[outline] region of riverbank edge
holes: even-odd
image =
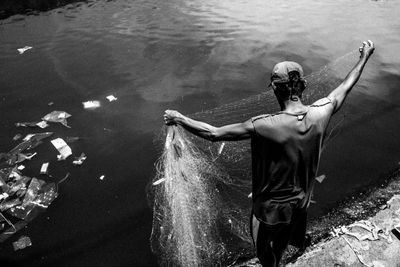
[[[316,218],[311,219],[308,223],[307,232],[311,237],[311,246],[306,249],[306,253],[312,249],[315,245],[319,245],[327,242],[332,239],[331,231],[335,228],[353,223],[357,221],[369,219],[374,216],[380,211],[386,208],[386,203],[395,195],[400,194],[400,166],[397,166],[396,168],[381,176],[386,178],[379,179],[379,182],[372,183],[357,191],[353,194],[337,203],[337,206],[324,215]],[[282,263],[284,265],[296,261],[300,255],[296,255],[297,250],[290,246],[283,256]],[[259,266],[258,259],[254,258],[250,260],[236,264],[235,267],[244,266]]]

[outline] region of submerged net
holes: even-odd
[[[183,129],[177,126],[164,127],[162,138],[165,142],[161,158],[157,162],[157,173],[153,180],[148,193],[153,205],[153,225],[151,237],[151,245],[153,252],[158,254],[162,266],[225,266],[233,263],[240,257],[253,255],[252,243],[249,231],[249,219],[251,208],[251,157],[249,141],[212,143],[191,135],[187,135]],[[193,114],[188,116],[219,126],[231,123],[241,122],[257,115],[277,112],[279,108],[272,90],[206,111]],[[305,104],[309,104],[325,96],[341,82],[350,69],[355,63],[356,53],[349,53],[339,59],[306,77],[308,87],[303,96]],[[332,138],[344,117],[339,115],[333,118],[328,136]]]

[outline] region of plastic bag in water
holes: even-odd
[[[74,165],[82,165],[84,160],[86,160],[87,157],[86,156],[83,152],[79,157],[75,157],[75,160],[73,162]]]
[[[18,54],[23,54],[24,53],[28,50],[32,49],[34,47],[28,46],[24,46],[26,47],[19,48],[16,50],[20,53]]]
[[[96,100],[92,101],[90,101],[82,102],[82,103],[85,109],[93,110],[99,107],[100,107],[100,102]]]
[[[0,204],[0,211],[4,211],[21,204],[21,201],[17,198],[9,201],[3,202]]]
[[[46,115],[41,119],[48,122],[58,122],[65,126],[66,127],[70,128],[71,127],[67,125],[67,118],[71,117],[71,114],[68,113],[64,111],[54,111]]]
[[[32,243],[29,237],[25,236],[21,236],[17,241],[13,242],[13,246],[15,251],[18,250],[23,249],[27,247],[32,245]]]
[[[46,121],[40,121],[38,122],[19,122],[14,124],[18,127],[39,127],[43,129],[49,126]]]
[[[36,197],[41,187],[45,182],[43,180],[35,179],[37,178],[32,178],[31,182],[28,188],[24,198],[21,206],[24,207],[25,207],[31,203]]]
[[[56,139],[50,141],[57,150],[61,154],[57,156],[58,160],[64,160],[71,155],[72,155],[72,150],[62,138],[58,138]]]
[[[33,148],[42,143],[40,141],[54,134],[51,132],[45,132],[43,133],[39,133],[27,135],[24,139],[24,141],[12,149],[7,153],[3,153],[0,157],[5,159],[9,165],[13,165],[17,162],[23,162],[22,158],[27,156],[21,153],[22,152]],[[19,154],[22,154],[20,157],[20,160],[18,157]]]

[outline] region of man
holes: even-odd
[[[263,266],[278,266],[283,252],[289,243],[304,249],[306,225],[306,211],[309,205],[315,177],[317,173],[321,150],[327,126],[332,115],[340,109],[346,97],[360,77],[364,67],[374,50],[374,44],[368,40],[360,48],[360,59],[341,84],[326,97],[319,100],[308,107],[301,102],[302,93],[306,86],[303,76],[303,68],[296,62],[280,62],[274,68],[271,75],[271,84],[281,108],[280,112],[273,114],[261,115],[240,123],[217,127],[188,118],[176,111],[166,110],[164,116],[165,124],[170,125],[178,124],[193,134],[211,141],[233,141],[251,138],[252,158],[252,192],[253,206],[251,222],[251,230],[258,257]]]

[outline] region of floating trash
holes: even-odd
[[[84,160],[86,160],[87,157],[86,156],[83,152],[79,157],[75,157],[75,159],[72,163],[75,165],[82,165]]]
[[[320,183],[321,183],[326,179],[326,175],[322,174],[324,175],[321,175],[315,178],[315,180],[316,180]]]
[[[77,141],[81,139],[80,137],[65,137],[65,141],[68,143],[72,143]]]
[[[22,135],[20,134],[16,134],[13,138],[13,139],[11,140],[16,141],[22,138]]]
[[[25,150],[28,150],[33,148],[42,143],[40,141],[54,134],[51,132],[45,132],[43,133],[29,134],[24,138],[22,143],[19,144],[15,147],[9,152],[6,155],[8,159],[14,157],[20,153]],[[12,164],[9,165],[13,165],[13,162]]]
[[[71,114],[68,113],[64,111],[52,111],[52,112],[46,115],[41,119],[48,122],[58,122],[65,126],[65,127],[69,128],[71,127],[67,125],[67,118],[71,117]]]
[[[25,169],[25,166],[24,165],[20,165],[16,168],[19,170],[21,170]]]
[[[37,155],[36,151],[35,153],[29,153],[25,154],[21,153],[18,153],[17,157],[18,157],[16,161],[14,162],[16,163],[20,163],[26,160],[30,160],[36,155]]]
[[[35,134],[30,134],[26,135],[23,139],[23,141],[29,141],[33,136],[34,138]]]
[[[1,194],[0,195],[0,200],[2,200],[8,198],[9,195],[7,193],[3,193]]]
[[[32,243],[30,238],[26,236],[21,236],[17,241],[13,242],[14,251],[20,250],[25,248],[29,246],[32,246]]]
[[[47,174],[48,170],[49,163],[47,162],[45,163],[43,163],[40,170],[40,174]]]
[[[105,175],[102,175],[98,178],[101,180],[103,180],[105,177]]]
[[[19,122],[15,123],[15,126],[18,127],[39,127],[43,129],[48,127],[49,126],[46,121],[42,121],[38,122]]]
[[[92,100],[94,101],[90,101],[82,102],[84,109],[94,110],[95,109],[100,107],[100,102],[96,100]]]
[[[109,99],[109,102],[115,101],[119,98],[117,98],[113,95],[110,95],[106,97],[107,99],[108,101]]]
[[[36,124],[36,125],[41,128],[43,129],[48,127],[50,125],[45,121],[41,121]]]
[[[51,142],[53,145],[58,151],[60,154],[56,156],[58,160],[64,160],[71,155],[72,155],[72,150],[62,138],[56,138],[58,139],[51,140]]]
[[[24,46],[26,47],[19,48],[16,50],[20,53],[18,54],[22,54],[29,50],[33,48],[34,47],[28,46]]]
[[[6,153],[0,153],[0,243],[4,241],[23,228],[39,214],[49,207],[49,205],[58,197],[58,185],[69,177],[69,173],[57,183],[52,182],[48,183],[43,180],[26,176],[19,172],[26,168],[24,165],[16,165],[26,160],[31,160],[37,153],[35,152],[29,153],[25,150],[32,150],[43,142],[42,140],[52,135],[52,131],[42,133],[33,133],[26,135],[18,145]],[[37,127],[44,128],[48,126],[48,122],[59,122],[68,127],[65,119],[72,115],[62,111],[55,111],[48,114],[39,122],[29,122],[17,123],[16,126],[29,127]],[[72,150],[63,139],[58,138],[51,141],[60,154],[58,159],[64,159],[72,154]],[[28,237],[23,236],[13,244],[15,250],[22,249],[33,244]],[[47,174],[49,163],[47,162],[41,165],[40,174]],[[22,138],[22,134],[16,134],[13,139],[15,141]]]
[[[19,122],[15,123],[15,126],[18,127],[36,127],[38,122]]]
[[[9,209],[13,207],[21,204],[21,200],[17,198],[18,199],[14,199],[7,201],[3,201],[0,205],[0,211],[4,211]]]

